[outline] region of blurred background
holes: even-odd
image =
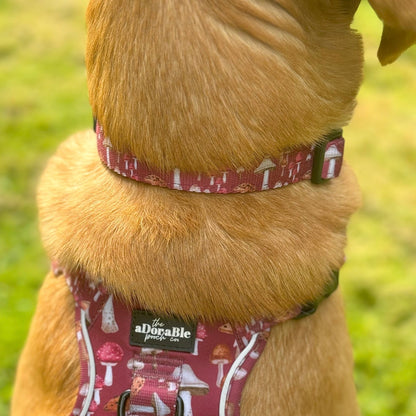
[[[360,405],[364,416],[416,416],[416,84],[416,46],[409,50],[393,65],[382,69],[375,56],[383,27],[367,3],[363,2],[353,25],[363,34],[365,47],[365,81],[358,98],[358,105],[351,125],[345,129],[347,161],[355,168],[363,193],[363,207],[353,218],[349,228],[349,241],[346,264],[341,273],[348,323],[355,353],[356,368],[355,373]],[[0,416],[7,415],[17,360],[24,343],[35,306],[37,293],[49,265],[40,243],[35,200],[36,184],[47,159],[70,133],[91,127],[91,115],[88,102],[84,64],[85,25],[83,16],[88,0],[36,0],[0,0],[0,293]]]

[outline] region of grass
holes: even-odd
[[[416,191],[416,142],[414,130],[416,123],[414,99],[416,95],[416,48],[411,49],[392,66],[381,68],[376,59],[376,51],[382,27],[371,10],[364,2],[354,24],[364,35],[366,54],[365,81],[358,98],[358,105],[352,123],[345,131],[347,142],[347,158],[356,171],[363,193],[363,208],[353,217],[349,231],[348,261],[342,272],[342,286],[345,294],[348,323],[355,351],[356,367],[356,380],[363,416],[416,415],[416,302]],[[36,293],[48,268],[48,262],[41,246],[36,220],[35,189],[38,178],[47,158],[67,135],[91,124],[91,117],[87,96],[83,55],[84,41],[84,10],[88,0],[61,0],[55,3],[48,0],[1,0],[0,7],[0,192],[0,367],[0,416],[7,415],[16,363],[27,333],[36,302]]]

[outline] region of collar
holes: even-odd
[[[210,175],[197,173],[182,172],[179,168],[169,172],[164,172],[159,169],[150,167],[145,163],[140,161],[132,154],[119,152],[113,148],[110,138],[105,135],[103,127],[95,120],[95,129],[97,137],[97,145],[99,156],[104,165],[118,174],[136,181],[170,189],[200,193],[215,194],[246,193],[281,188],[305,180],[309,180],[313,183],[318,184],[340,175],[344,150],[344,140],[341,129],[334,131],[317,143],[284,152],[278,159],[267,155],[255,170],[247,170],[241,167],[235,170],[228,169],[219,173]]]

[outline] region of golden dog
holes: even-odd
[[[277,157],[288,148],[316,143],[331,130],[345,126],[351,118],[362,77],[362,46],[360,36],[349,27],[360,0],[240,0],[138,1],[90,0],[87,14],[88,40],[86,57],[91,108],[118,151],[134,154],[138,160],[167,171],[178,168],[187,172],[221,172],[230,168],[254,168],[267,154]],[[280,317],[296,305],[304,305],[322,296],[332,271],[340,269],[344,261],[345,232],[349,217],[360,204],[359,191],[352,170],[345,165],[339,177],[319,186],[306,181],[279,189],[236,195],[208,195],[175,191],[122,178],[105,168],[98,157],[94,132],[83,132],[70,137],[50,160],[40,184],[38,197],[42,237],[49,257],[68,270],[85,270],[93,283],[100,278],[111,293],[128,305],[138,304],[157,313],[207,321],[249,322],[252,316]],[[346,328],[341,296],[338,291],[322,302],[314,315],[301,320],[292,320],[273,328],[267,345],[243,389],[241,415],[318,416],[351,416],[359,414],[354,386],[352,353]],[[38,306],[19,365],[12,406],[12,415],[70,416],[77,393],[80,374],[78,350],[73,321],[74,302],[64,279],[48,275],[40,292]],[[371,4],[385,25],[378,57],[383,64],[392,62],[416,40],[416,1],[372,0]]]

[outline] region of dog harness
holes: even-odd
[[[68,273],[55,266],[55,276],[64,275],[75,302],[75,331],[79,347],[81,374],[78,395],[71,416],[152,416],[238,416],[242,391],[249,374],[264,349],[272,327],[287,320],[307,316],[314,312],[318,303],[296,307],[279,320],[253,320],[245,325],[232,325],[226,322],[209,323],[199,322],[194,324],[181,321],[173,317],[161,317],[139,309],[131,309],[119,301],[100,284],[92,284],[85,273]],[[338,287],[338,273],[333,273],[333,280],[324,297],[328,296]]]

